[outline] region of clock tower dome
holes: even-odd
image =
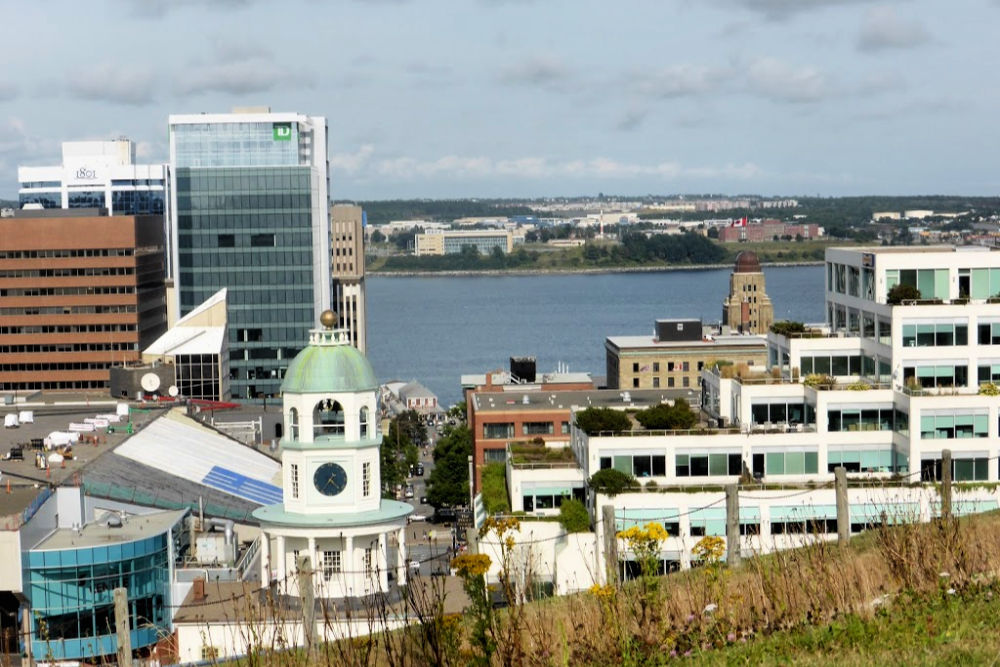
[[[284,594],[298,594],[296,558],[309,557],[314,594],[319,598],[359,597],[387,590],[390,555],[395,555],[398,583],[405,583],[405,520],[414,509],[409,504],[381,498],[380,457],[381,434],[377,426],[377,382],[369,361],[352,345],[347,331],[332,329],[337,320],[332,310],[321,314],[322,328],[311,331],[309,343],[289,364],[282,384],[284,433],[281,443],[283,502],[257,509],[253,514],[262,524],[262,581],[276,584]]]

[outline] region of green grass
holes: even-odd
[[[850,614],[825,625],[780,632],[744,643],[737,642],[721,649],[701,651],[692,656],[691,664],[717,665],[721,664],[784,665],[836,665],[840,667],[855,665],[981,665],[1000,664],[1000,587],[976,587],[951,595],[944,590],[923,596],[904,594],[883,607],[870,618]]]

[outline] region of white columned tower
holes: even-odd
[[[289,365],[282,384],[284,427],[281,443],[283,503],[255,509],[253,516],[260,521],[262,534],[262,582],[266,585],[276,584],[281,594],[298,596],[297,557],[311,556],[314,594],[318,598],[354,598],[389,591],[389,570],[394,570],[397,584],[405,584],[405,547],[400,539],[413,506],[398,501],[381,499],[380,454],[381,436],[377,422],[377,383],[372,367],[362,352],[353,346],[347,331],[334,329],[338,317],[330,310],[321,315],[322,329],[311,330],[309,343]],[[389,562],[387,534],[394,533],[398,546],[394,564]]]

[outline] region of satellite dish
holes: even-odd
[[[179,392],[178,388],[174,385],[170,385],[172,386],[169,386],[168,391],[169,396],[174,397],[178,396]]]
[[[161,381],[159,376],[154,373],[145,373],[140,380],[140,384],[143,390],[149,392],[155,392],[160,386]]]

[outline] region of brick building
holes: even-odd
[[[108,216],[99,209],[17,211],[14,216],[0,219],[0,390],[82,390],[107,388],[110,366],[139,361],[141,351],[166,330],[164,232],[162,215]]]
[[[719,228],[719,242],[737,242],[741,241],[754,242],[772,241],[787,236],[794,238],[800,236],[804,239],[818,239],[822,234],[821,228],[815,224],[791,224],[772,219],[767,219],[759,223],[754,223],[743,226],[732,226]]]

